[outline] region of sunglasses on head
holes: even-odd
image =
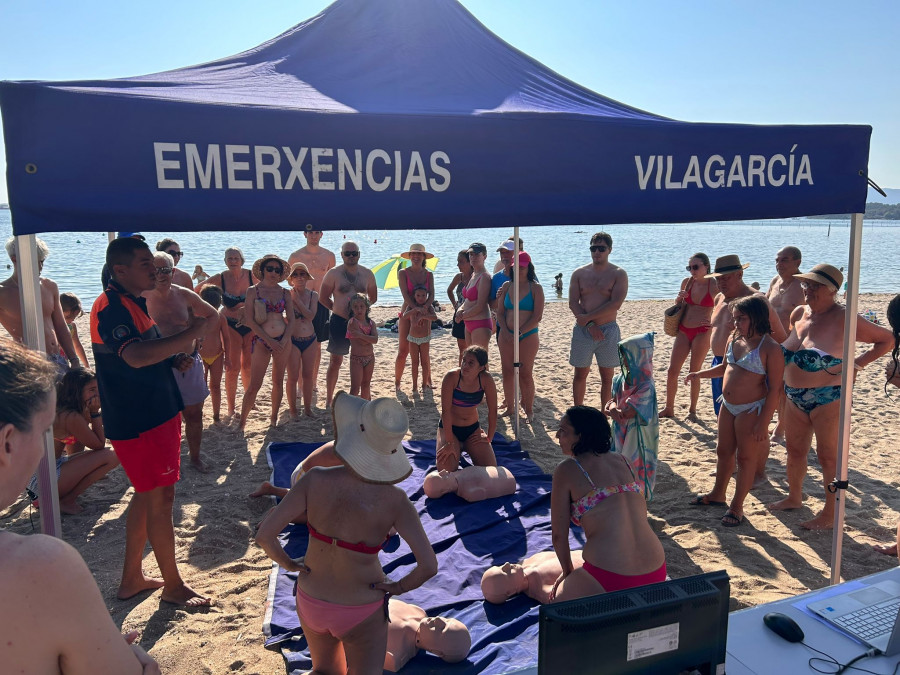
[[[700,269],[702,265],[698,264],[693,264],[695,265],[687,265],[686,268],[687,271],[695,271]]]
[[[278,266],[274,266],[268,265],[263,268],[264,272],[280,274],[282,273],[282,268]]]
[[[165,251],[174,258],[180,258],[184,256],[184,253],[180,251],[168,250],[170,251]]]
[[[605,252],[608,250],[608,246],[604,245],[591,245],[589,248],[592,253],[595,252]]]
[[[157,267],[156,270],[156,274],[168,275],[172,274],[173,268],[171,267]]]
[[[359,251],[346,251],[341,254],[345,257],[357,257],[361,254],[360,253]]]

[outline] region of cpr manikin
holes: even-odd
[[[518,563],[506,563],[488,568],[482,576],[481,587],[485,600],[494,604],[501,604],[511,597],[522,593],[542,604],[549,604],[554,584],[563,572],[555,551],[548,551],[535,554]],[[573,550],[571,554],[574,568],[579,569],[583,563],[581,550]]]
[[[387,650],[383,667],[389,672],[397,672],[422,649],[434,654],[450,664],[465,660],[471,646],[471,637],[465,625],[455,619],[439,617],[428,617],[423,609],[415,605],[409,604],[392,597],[388,604],[390,621],[388,628]]]
[[[489,466],[470,466],[453,472],[443,471],[433,471],[426,475],[424,482],[424,492],[428,498],[438,498],[450,493],[455,493],[467,501],[472,502],[513,494],[516,489],[516,481],[512,473],[503,467]]]

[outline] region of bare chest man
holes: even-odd
[[[172,287],[168,292],[152,291],[146,293],[147,307],[149,314],[157,324],[163,337],[175,334],[183,330],[188,326],[189,320],[188,304],[187,299],[183,296],[178,287]]]
[[[572,284],[576,286],[576,291],[579,299],[579,303],[584,313],[591,313],[610,301],[616,282],[619,268],[614,265],[608,264],[598,270],[595,265],[587,265],[577,270],[573,277]],[[616,318],[612,316],[609,320]]]
[[[332,271],[336,276],[333,294],[333,312],[344,318],[349,318],[349,302],[351,297],[357,293],[366,294],[369,279],[373,275],[368,269],[357,266],[355,272],[350,273],[345,265],[341,265]]]
[[[11,278],[0,284],[0,322],[13,339],[22,342],[24,333],[18,283]],[[60,346],[55,333],[52,320],[53,312],[58,302],[58,291],[55,283],[47,279],[40,278],[43,328],[47,354],[59,354]]]
[[[779,276],[774,276],[767,294],[767,298],[781,322],[786,332],[790,330],[790,315],[796,307],[804,303],[804,296],[798,280],[793,278],[787,283]]]

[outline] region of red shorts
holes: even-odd
[[[181,433],[181,413],[160,425],[141,434],[138,438],[126,440],[111,440],[114,451],[136,492],[148,492],[156,488],[175,484],[180,478]]]

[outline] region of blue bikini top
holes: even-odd
[[[761,340],[757,347],[743,356],[739,359],[735,361],[733,350],[733,341],[728,344],[726,355],[727,363],[732,364],[754,373],[762,375],[767,374],[761,360],[759,353],[763,340]]]
[[[842,364],[842,359],[832,356],[817,348],[801,349],[796,351],[792,351],[782,346],[782,350],[785,358],[785,366],[792,362],[800,369],[807,372],[818,372],[823,370],[833,375],[827,369],[832,366],[836,366]]]

